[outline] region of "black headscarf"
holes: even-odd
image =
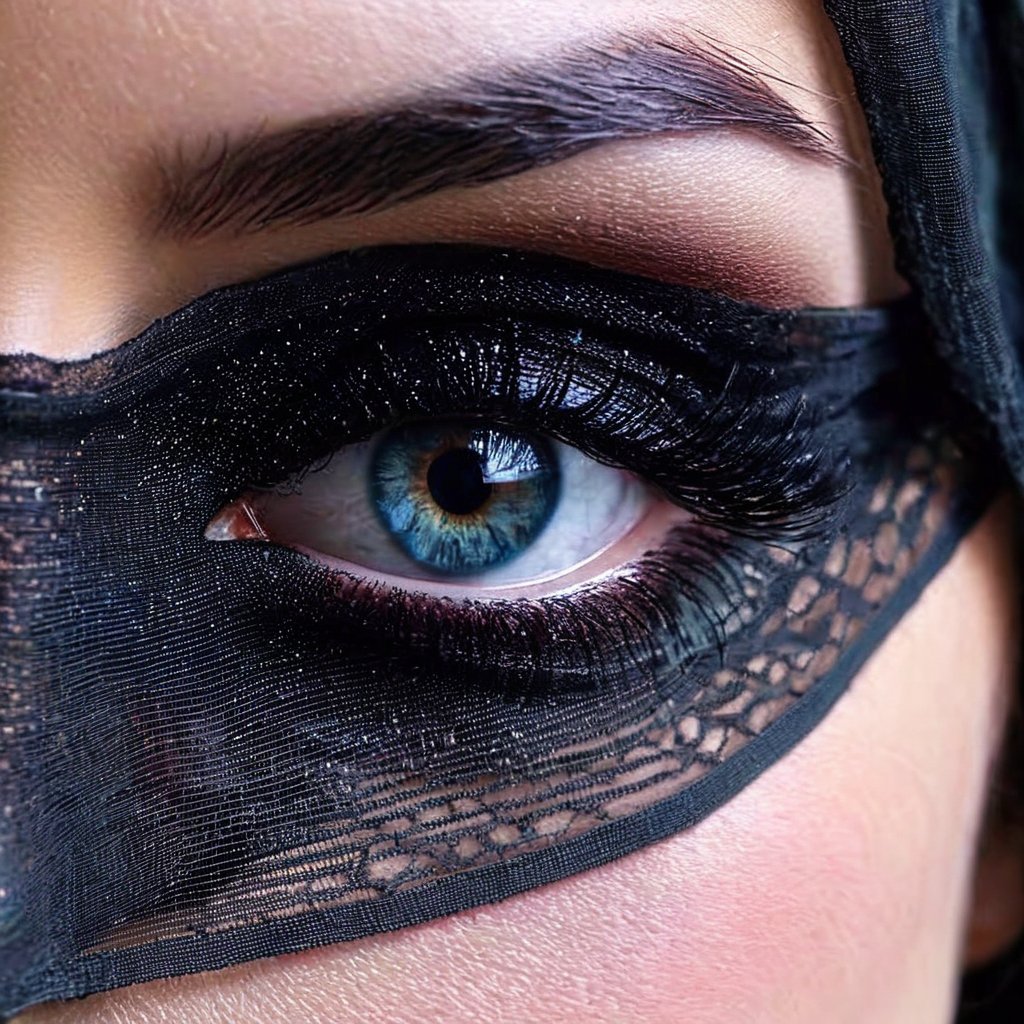
[[[865,111],[889,209],[898,267],[915,289],[932,322],[941,353],[953,369],[958,386],[984,414],[1017,479],[1024,480],[1024,375],[1021,368],[1024,207],[1019,192],[1024,156],[1022,145],[1024,67],[1022,5],[1014,0],[825,0],[825,6],[837,29]]]
[[[939,348],[963,393],[981,410],[1016,479],[1024,484],[1024,296],[1024,204],[1021,185],[1024,166],[1024,4],[1019,0],[825,0],[825,6],[837,29],[866,115],[887,201],[899,269],[915,289],[932,322]],[[998,963],[966,980],[961,1011],[963,1021],[1014,1020],[1024,1004],[1024,944],[1019,943]],[[1019,778],[1009,783],[1013,793],[1023,793],[1024,765],[1009,765]]]

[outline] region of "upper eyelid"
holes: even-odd
[[[296,392],[301,400],[269,421],[287,429],[280,439],[265,436],[257,454],[222,497],[233,500],[249,489],[276,490],[317,467],[334,452],[402,419],[472,413],[516,428],[525,423],[581,450],[599,461],[631,470],[708,524],[747,516],[749,535],[797,537],[820,526],[844,491],[842,451],[831,431],[821,432],[816,424],[828,402],[819,394],[807,408],[799,385],[756,365],[737,377],[725,362],[715,367],[713,375],[678,380],[672,372],[635,358],[627,365],[591,340],[578,349],[574,340],[538,329],[529,339],[507,336],[492,346],[496,335],[468,334],[451,324],[447,332],[434,331],[427,340],[403,329],[391,341],[399,347],[371,344],[360,359],[333,367],[315,358],[308,391]],[[253,425],[241,409],[236,439],[228,444],[249,450]],[[593,382],[584,392],[564,390],[572,380]],[[477,376],[474,367],[489,361],[496,375]],[[840,361],[840,377],[848,376],[849,366]],[[775,471],[763,469],[774,458]]]
[[[695,302],[700,319],[720,317],[723,332],[732,324],[760,324],[760,342],[771,337],[777,345],[796,335],[880,336],[892,328],[889,308],[851,310],[810,308],[797,311],[769,309],[688,286],[667,284],[621,272],[586,266],[564,258],[469,245],[437,244],[385,247],[342,253],[208,293],[160,320],[130,341],[82,362],[63,362],[27,355],[0,356],[0,401],[9,416],[86,419],[109,412],[146,377],[154,384],[182,374],[187,385],[189,365],[197,361],[230,363],[234,346],[250,344],[255,336],[294,342],[297,353],[303,327],[334,307],[352,321],[353,309],[360,310],[368,328],[384,306],[394,302],[396,286],[419,307],[404,315],[438,315],[423,298],[424,286],[448,277],[451,288],[473,286],[481,314],[504,301],[484,294],[485,281],[495,291],[505,287],[504,260],[510,281],[522,283],[551,317],[557,317],[562,297],[571,298],[584,270],[590,301],[562,316],[567,326],[588,320],[618,340],[660,334],[668,342],[685,341],[685,331],[670,319],[660,320],[667,296],[675,304]],[[758,353],[748,345],[741,358],[756,361]],[[367,294],[357,299],[352,292],[354,278]],[[338,332],[339,324],[322,323],[321,330]],[[892,308],[908,308],[907,299]],[[807,359],[820,356],[808,348]],[[618,294],[627,283],[629,296]]]

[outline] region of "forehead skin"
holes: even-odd
[[[205,289],[362,241],[471,239],[534,246],[723,288],[778,304],[875,302],[899,292],[862,122],[831,27],[814,0],[500,0],[380,0],[374,3],[303,0],[4,0],[0,13],[0,347],[69,358],[114,345]],[[857,679],[850,693],[805,742],[700,826],[621,861],[499,904],[389,935],[194,977],[171,979],[28,1012],[18,1024],[154,1024],[161,1021],[263,1024],[592,1021],[596,1024],[902,1022],[948,1020],[973,843],[1014,637],[1005,511],[982,524]],[[156,146],[355,109],[496,63],[543,59],[575,41],[596,40],[621,32],[710,38],[772,74],[777,90],[830,133],[849,158],[843,166],[819,165],[749,133],[733,132],[620,144],[472,192],[443,194],[369,217],[186,244],[157,242],[148,234],[144,166]]]
[[[392,241],[470,240],[542,248],[782,305],[876,302],[898,290],[885,233],[884,215],[861,120],[835,39],[821,12],[807,0],[784,2],[560,0],[338,2],[333,0],[223,2],[219,0],[7,0],[0,13],[0,351],[30,350],[56,357],[77,357],[115,344],[202,291],[355,244]],[[154,152],[202,146],[209,138],[273,129],[338,112],[357,112],[477,73],[550,61],[568,49],[623,36],[714,44],[766,75],[774,88],[831,137],[850,162],[826,166],[745,131],[728,130],[611,145],[548,168],[472,190],[449,190],[379,214],[186,244],[155,240],[151,233]]]

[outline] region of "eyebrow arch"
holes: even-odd
[[[509,69],[492,78],[475,76],[446,90],[429,90],[402,105],[302,123],[269,133],[261,129],[241,138],[210,138],[196,151],[157,155],[158,182],[153,210],[155,233],[183,240],[228,230],[242,235],[274,225],[298,225],[332,217],[372,212],[449,187],[479,185],[556,162],[614,140],[728,127],[748,128],[785,143],[794,150],[833,163],[840,160],[824,130],[806,119],[758,73],[718,46],[681,42],[620,40],[612,44],[585,46],[551,62]]]

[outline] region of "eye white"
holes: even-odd
[[[294,493],[269,493],[256,496],[249,501],[268,539],[346,564],[345,569],[367,575],[367,571],[389,577],[389,581],[442,580],[462,586],[496,587],[539,582],[565,574],[601,554],[630,531],[650,507],[652,494],[637,478],[621,470],[602,465],[569,445],[551,441],[561,476],[558,502],[544,528],[518,556],[493,568],[455,578],[435,572],[407,555],[381,520],[373,500],[369,483],[371,462],[376,439],[339,449],[325,468],[307,473]]]

